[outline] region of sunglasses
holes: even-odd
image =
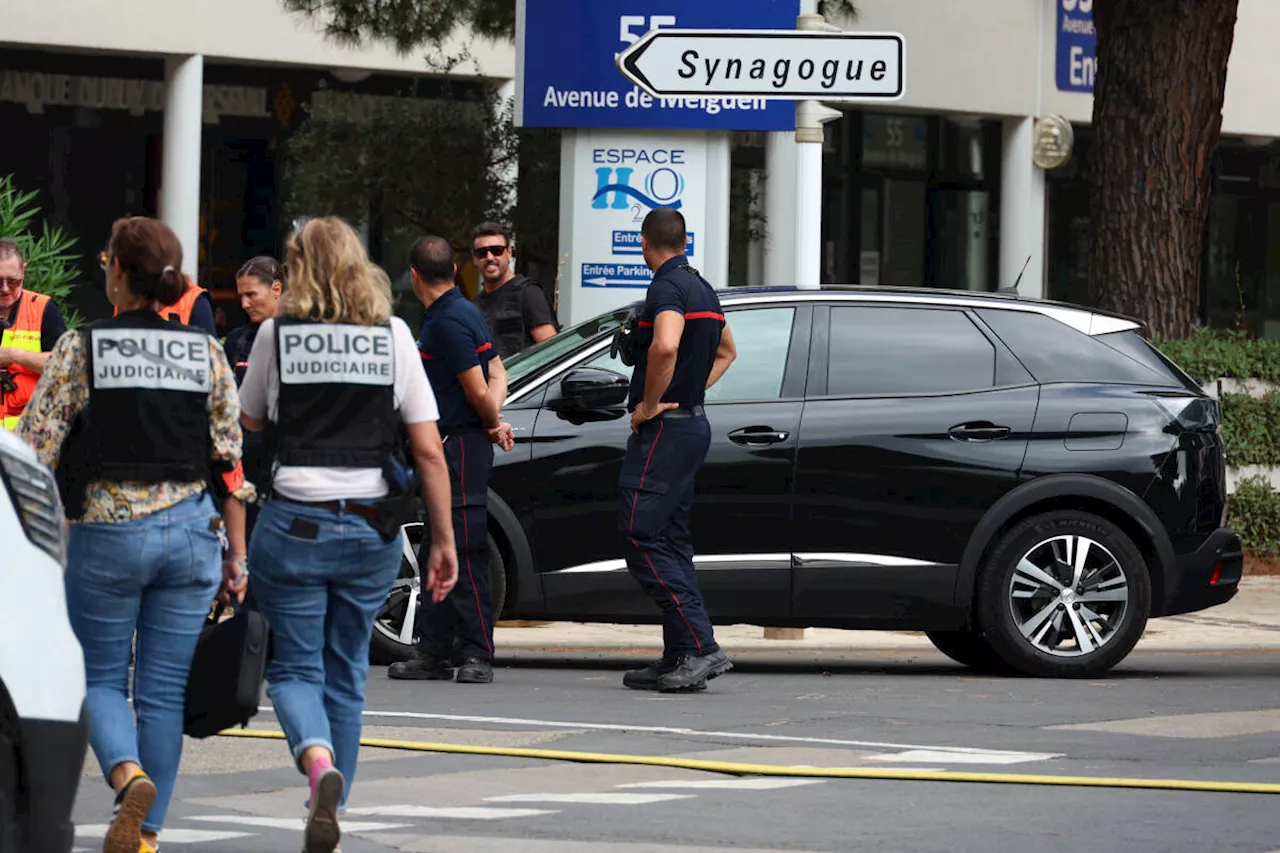
[[[0,278],[0,289],[12,288],[16,288],[22,285],[24,278],[20,277],[18,278]]]
[[[509,247],[508,245],[503,245],[499,246],[486,246],[473,249],[473,254],[476,258],[481,259],[491,256],[496,257],[500,256],[506,252]]]

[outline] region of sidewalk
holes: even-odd
[[[1280,649],[1280,577],[1247,577],[1242,580],[1240,592],[1227,604],[1192,614],[1150,620],[1137,651],[1202,651],[1220,649]],[[527,627],[506,627],[501,622],[495,630],[495,647],[523,652],[593,651],[647,654],[661,651],[661,628],[656,625],[616,625],[589,623],[535,623]],[[716,625],[717,640],[727,652],[775,652],[808,651],[841,652],[933,649],[932,645],[921,632],[865,631],[807,628],[803,639],[789,640],[765,639],[761,626],[739,625]]]

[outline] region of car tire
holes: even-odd
[[[19,771],[18,735],[15,721],[0,709],[0,853],[22,853],[22,837],[23,831],[19,816],[19,798],[21,794],[21,782]],[[4,698],[0,696],[0,704]]]
[[[978,614],[985,639],[1000,658],[1017,670],[1038,677],[1075,678],[1095,677],[1110,670],[1129,654],[1144,632],[1150,610],[1151,588],[1149,571],[1141,552],[1119,526],[1097,515],[1076,511],[1052,511],[1023,521],[1002,537],[987,560],[978,584]]]
[[[963,629],[959,630],[925,632],[928,638],[940,652],[955,661],[978,672],[991,673],[1006,673],[1011,671],[1011,667],[997,654],[983,634],[975,630]]]
[[[376,616],[370,646],[370,661],[372,665],[383,666],[410,659],[415,651],[417,643],[401,641],[401,630],[409,606],[419,607],[422,601],[416,593],[419,585],[416,553],[422,537],[422,525],[406,525],[401,537],[406,541],[405,553],[402,557],[399,575],[383,607]],[[495,620],[500,619],[505,607],[508,583],[505,561],[495,539],[490,534],[488,542],[492,589],[492,613]]]

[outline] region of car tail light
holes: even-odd
[[[65,568],[67,547],[67,535],[64,515],[55,481],[48,468],[33,464],[10,453],[0,450],[0,468],[24,531],[31,542],[56,560]]]
[[[1216,564],[1212,575],[1209,582],[1211,586],[1217,585],[1220,581],[1223,567],[1223,563],[1220,559]]]
[[[1221,434],[1222,425],[1221,409],[1218,401],[1208,397],[1174,393],[1155,392],[1150,395],[1161,408],[1185,431],[1200,431],[1212,429]]]

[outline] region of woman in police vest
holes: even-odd
[[[239,467],[241,433],[233,374],[217,341],[204,332],[161,317],[159,312],[179,299],[184,289],[181,246],[172,231],[158,220],[136,217],[115,222],[104,261],[107,294],[119,314],[59,339],[16,432],[35,447],[42,462],[58,470],[70,527],[66,589],[70,619],[84,652],[91,745],[116,796],[116,808],[104,842],[107,853],[154,851],[171,796],[182,750],[185,688],[192,656],[212,600],[222,584],[224,598],[242,596],[245,552],[242,498],[252,496]],[[131,657],[135,657],[133,706],[128,694]],[[211,491],[223,501],[221,517]]]
[[[274,656],[267,673],[269,694],[299,770],[309,777],[310,797],[304,836],[304,853],[329,853],[339,841],[338,817],[356,772],[373,620],[398,574],[402,550],[398,526],[387,518],[388,468],[405,429],[422,478],[432,534],[427,585],[435,601],[442,601],[457,580],[457,562],[451,520],[449,480],[437,424],[437,404],[419,360],[413,335],[402,319],[392,316],[388,276],[370,262],[355,232],[339,218],[309,220],[288,242],[289,285],[277,316],[261,323],[241,389],[244,425],[251,430],[266,429],[275,469],[269,499],[259,515],[251,547],[255,603],[274,627]]]

